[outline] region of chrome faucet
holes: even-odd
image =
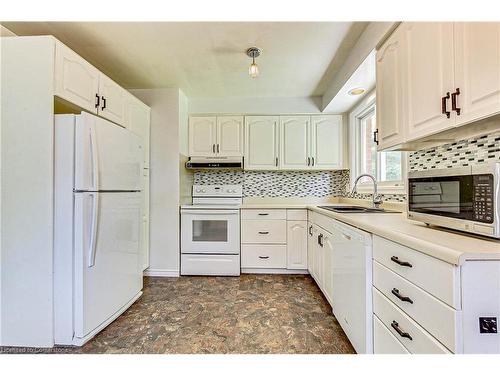
[[[377,182],[374,176],[370,174],[360,174],[356,179],[352,190],[352,194],[355,194],[358,181],[362,178],[364,177],[368,177],[372,179],[374,188],[372,204],[373,208],[378,208],[379,205],[382,204],[382,199],[380,195],[378,193],[377,186]]]

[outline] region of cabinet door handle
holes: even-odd
[[[315,159],[316,158],[312,157],[312,166],[316,165],[315,164]]]
[[[457,107],[457,96],[460,95],[460,89],[458,88],[457,87],[455,92],[451,94],[452,106],[452,110],[456,111],[457,115],[460,115],[461,111],[461,108]]]
[[[99,108],[100,102],[100,97],[96,92],[96,99],[95,108]]]
[[[277,168],[278,166],[278,157],[275,158],[275,164]]]
[[[309,157],[307,157],[307,166],[310,166],[311,158]]]
[[[215,143],[214,145],[213,143],[212,148],[213,153],[215,153]]]
[[[397,288],[393,288],[391,292],[394,295],[399,299],[404,302],[410,302],[408,303],[413,304],[413,301],[408,297],[401,295],[398,289]]]
[[[377,145],[379,144],[378,135],[378,129],[376,129],[373,133],[373,142]]]
[[[313,226],[311,226],[313,225],[309,226],[309,235],[312,236],[313,235],[312,230],[313,232]]]
[[[269,234],[269,232],[267,231],[260,231],[257,233],[265,235]]]
[[[219,153],[219,144],[217,144],[217,153]]]
[[[106,107],[106,98],[104,97],[102,97],[102,100],[103,104],[101,110],[104,110]]]
[[[396,256],[393,256],[389,259],[394,262],[401,266],[405,267],[409,267],[411,268],[412,266],[413,265],[408,262],[399,260],[400,259]]]
[[[323,236],[324,235],[320,234],[318,236],[318,243],[322,248],[323,246]]]
[[[260,259],[269,259],[269,256],[259,256]]]
[[[393,320],[392,324],[391,322],[391,327],[402,337],[407,338],[410,340],[412,340],[412,337],[406,332],[405,332],[399,328],[399,325],[397,321]]]
[[[450,99],[450,94],[451,93],[447,92],[446,96],[442,97],[442,114],[445,114],[447,118],[450,118],[450,111],[447,111],[447,100]]]

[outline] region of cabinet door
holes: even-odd
[[[243,156],[243,148],[244,144],[243,139],[243,116],[223,116],[221,117],[217,117],[217,138],[216,149],[218,156],[227,156],[232,157],[237,156]]]
[[[454,88],[453,57],[453,24],[442,22],[437,23],[423,22],[411,22],[399,25],[404,34],[405,54],[405,68],[403,72],[403,78],[407,85],[404,96],[407,103],[406,117],[407,129],[407,140],[412,140],[434,134],[454,126],[454,113],[449,119],[442,111],[442,99],[448,92],[452,92]],[[447,100],[448,110],[451,111],[451,101]]]
[[[310,161],[308,140],[309,136],[309,126],[310,116],[280,116],[280,149],[281,169],[289,169],[293,170],[302,169],[309,169]]]
[[[150,263],[149,262],[149,218],[150,214],[149,205],[150,201],[149,192],[150,183],[149,176],[149,170],[144,168],[143,173],[143,216],[142,229],[143,227],[142,236],[142,262],[143,266],[142,269],[144,270],[149,267]]]
[[[458,88],[461,92],[457,97],[457,105],[460,109],[460,115],[455,116],[457,126],[500,113],[500,22],[469,22],[467,23],[454,23],[455,64],[455,85],[453,91]]]
[[[245,119],[245,169],[252,170],[275,170],[279,169],[280,161],[278,156],[279,136],[279,131],[278,124],[279,118],[276,116],[247,116]]]
[[[99,75],[99,86],[100,104],[98,110],[98,114],[104,118],[123,126],[125,122],[125,111],[126,103],[129,93],[124,89],[108,77],[101,73]]]
[[[343,124],[341,115],[326,115],[322,116],[311,116],[310,137],[310,142],[311,168],[316,170],[337,169],[343,168]]]
[[[216,156],[216,117],[189,117],[189,156]]]
[[[143,142],[144,158],[144,168],[149,168],[150,152],[150,107],[149,107],[131,94],[128,94],[126,102],[124,126],[142,138]]]
[[[96,105],[99,88],[99,71],[77,54],[60,42],[56,42],[55,63],[55,95],[92,113],[97,113],[97,109]]]
[[[322,240],[322,251],[323,255],[322,260],[322,275],[323,291],[331,306],[332,305],[333,297],[333,269],[332,265],[333,253],[333,241],[332,234],[324,230],[323,234],[324,236]]]
[[[310,222],[308,222],[308,230],[307,234],[308,238],[307,243],[307,268],[309,273],[314,277],[313,272],[314,272],[313,268],[315,252],[315,245],[316,241],[315,230],[314,225]]]
[[[306,221],[287,221],[287,269],[307,269],[308,264],[307,263],[308,258],[307,249],[308,235],[307,231],[308,229]]]
[[[379,143],[378,150],[382,150],[405,142],[405,126],[403,112],[404,108],[403,103],[404,98],[402,72],[404,67],[403,44],[404,42],[402,29],[398,28],[377,52],[376,59],[376,117]]]

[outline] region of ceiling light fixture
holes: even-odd
[[[363,94],[365,91],[365,89],[361,88],[353,88],[355,89],[351,89],[348,93],[350,95],[355,96]]]
[[[252,47],[247,49],[246,53],[248,57],[252,58],[252,63],[249,68],[249,75],[253,78],[254,78],[258,77],[259,73],[259,69],[256,63],[255,62],[255,58],[261,55],[261,51],[258,47]]]

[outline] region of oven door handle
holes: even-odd
[[[181,208],[181,215],[225,215],[223,216],[229,215],[233,216],[234,215],[239,215],[239,210],[234,210],[230,209],[226,210],[209,209],[203,210],[205,209],[188,209],[182,210]]]

